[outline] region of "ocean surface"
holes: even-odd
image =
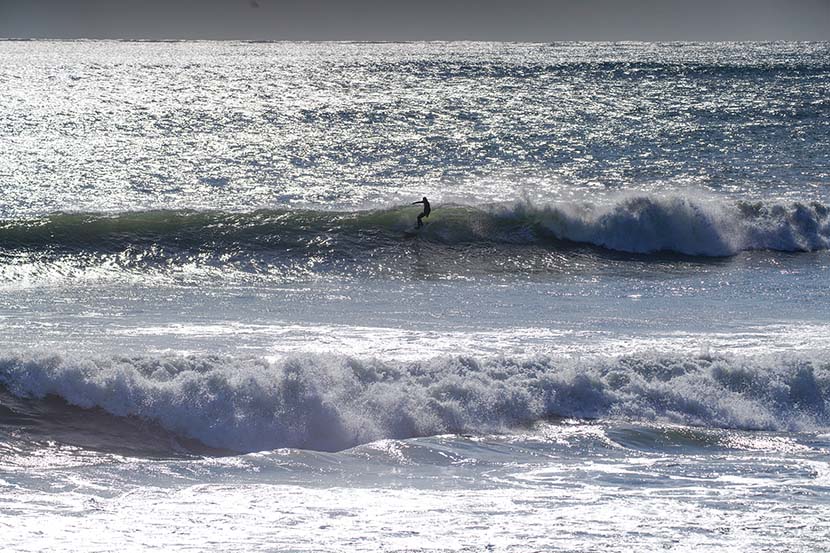
[[[0,41],[0,530],[4,551],[424,551],[770,551],[830,551],[830,43],[335,43]],[[433,204],[425,228],[413,230],[423,195]]]

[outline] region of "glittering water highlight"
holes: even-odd
[[[2,41],[0,45],[0,324],[0,526],[13,551],[130,549],[344,551],[827,550],[830,354],[825,343],[830,319],[830,48],[827,43],[589,44]],[[426,194],[434,208],[423,230],[412,232],[419,209],[409,204]]]

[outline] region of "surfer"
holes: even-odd
[[[424,204],[423,212],[417,216],[417,224],[416,228],[420,228],[425,224],[422,222],[422,218],[426,217],[428,218],[431,210],[429,202],[426,197],[422,197],[424,198],[420,201],[413,202],[412,205],[420,204]]]

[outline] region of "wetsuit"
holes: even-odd
[[[422,197],[424,198],[420,201],[413,202],[412,206],[418,204],[423,204],[424,206],[423,212],[417,216],[417,229],[423,226],[422,218],[426,217],[428,218],[431,210],[430,205],[426,197]]]

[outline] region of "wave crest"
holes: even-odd
[[[741,202],[726,203],[684,197],[640,194],[620,197],[606,202],[567,202],[544,204],[521,202],[507,206],[479,206],[436,205],[426,227],[413,237],[417,240],[452,246],[473,244],[534,245],[555,249],[566,243],[586,244],[614,251],[641,254],[664,252],[698,256],[730,256],[746,250],[812,251],[830,248],[830,209],[821,203]],[[129,262],[167,262],[179,254],[214,256],[217,263],[249,259],[260,255],[352,259],[381,248],[394,248],[411,239],[417,208],[398,207],[383,210],[347,212],[269,210],[241,213],[178,211],[120,213],[112,215],[92,214],[57,214],[37,219],[0,222],[0,251],[24,251],[44,254],[104,252],[121,252]]]
[[[139,417],[213,447],[245,452],[285,447],[336,450],[383,438],[406,438],[452,432],[494,432],[552,417],[607,418],[648,421],[654,419],[706,427],[779,430],[805,430],[829,427],[830,363],[824,360],[698,356],[637,356],[581,362],[543,357],[527,359],[436,358],[415,363],[401,364],[336,356],[304,356],[273,362],[255,358],[155,356],[136,357],[14,356],[0,357],[0,384],[19,397],[42,398],[53,394],[76,406],[102,409],[113,415]]]
[[[523,217],[537,217],[540,226],[562,240],[591,244],[612,250],[633,253],[671,252],[699,256],[727,256],[750,250],[813,251],[830,247],[830,219],[827,207],[821,204],[745,202],[727,204],[676,196],[631,195],[606,204],[578,203],[552,205],[538,209],[526,204],[514,209]]]

